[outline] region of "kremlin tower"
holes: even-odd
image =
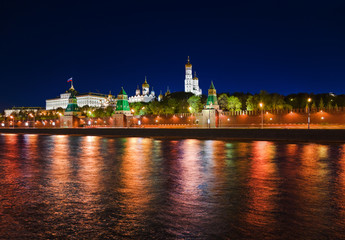
[[[198,96],[202,94],[202,90],[199,87],[199,81],[197,77],[196,76],[196,72],[194,77],[193,79],[192,72],[192,65],[190,62],[189,55],[188,58],[187,64],[185,64],[185,92],[191,92],[196,95]]]

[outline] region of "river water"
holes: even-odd
[[[0,239],[19,239],[342,239],[345,235],[345,144],[288,143],[264,141],[246,142],[190,139],[176,140],[141,138],[113,138],[90,136],[62,136],[0,134]]]

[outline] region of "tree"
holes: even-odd
[[[177,99],[171,98],[167,99],[166,105],[165,103],[164,105],[164,113],[167,114],[174,114],[176,112],[177,104],[178,104],[176,100]]]
[[[111,106],[107,106],[105,109],[105,116],[109,117],[113,115],[114,111],[114,108]]]
[[[232,110],[233,111],[240,111],[242,106],[242,104],[240,100],[238,100],[240,99],[234,96],[230,96],[228,99],[228,109]]]
[[[94,117],[104,117],[105,116],[105,112],[103,108],[98,108],[94,110]]]
[[[281,95],[274,93],[270,95],[270,104],[271,110],[280,110],[284,108],[285,104],[284,97]]]
[[[332,101],[330,101],[332,100],[328,101],[327,108],[329,111],[332,110],[333,106],[332,105]]]
[[[254,98],[255,97],[251,95],[249,96],[248,97],[246,103],[246,109],[249,111],[256,110],[257,108],[258,103],[256,101]]]
[[[192,96],[191,96],[187,101],[189,105],[190,109],[189,109],[191,113],[195,113],[199,112],[202,108],[201,98],[198,96],[194,96],[196,95]]]
[[[324,105],[323,98],[321,98],[319,102],[319,109],[322,110],[324,109]]]
[[[315,102],[316,101],[314,101],[311,106],[311,110],[314,111],[317,109]]]
[[[148,106],[148,112],[154,115],[158,115],[163,113],[163,111],[162,104],[160,102],[156,101],[152,101]]]
[[[224,93],[222,94],[218,97],[218,103],[221,109],[225,110],[229,110],[229,98],[227,94]]]

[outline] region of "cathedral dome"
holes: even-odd
[[[142,85],[143,88],[149,88],[149,83],[148,85],[147,80],[145,76],[145,81]]]
[[[198,76],[197,78],[196,73],[195,71],[194,74],[193,80],[198,80]]]
[[[188,60],[187,64],[185,64],[186,69],[188,67],[192,67],[192,63],[191,65],[189,57],[188,55]]]

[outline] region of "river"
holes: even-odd
[[[1,134],[0,139],[0,239],[11,239],[339,239],[344,238],[345,220],[345,144],[292,143],[265,141],[229,141],[186,139],[119,138],[88,136]]]

